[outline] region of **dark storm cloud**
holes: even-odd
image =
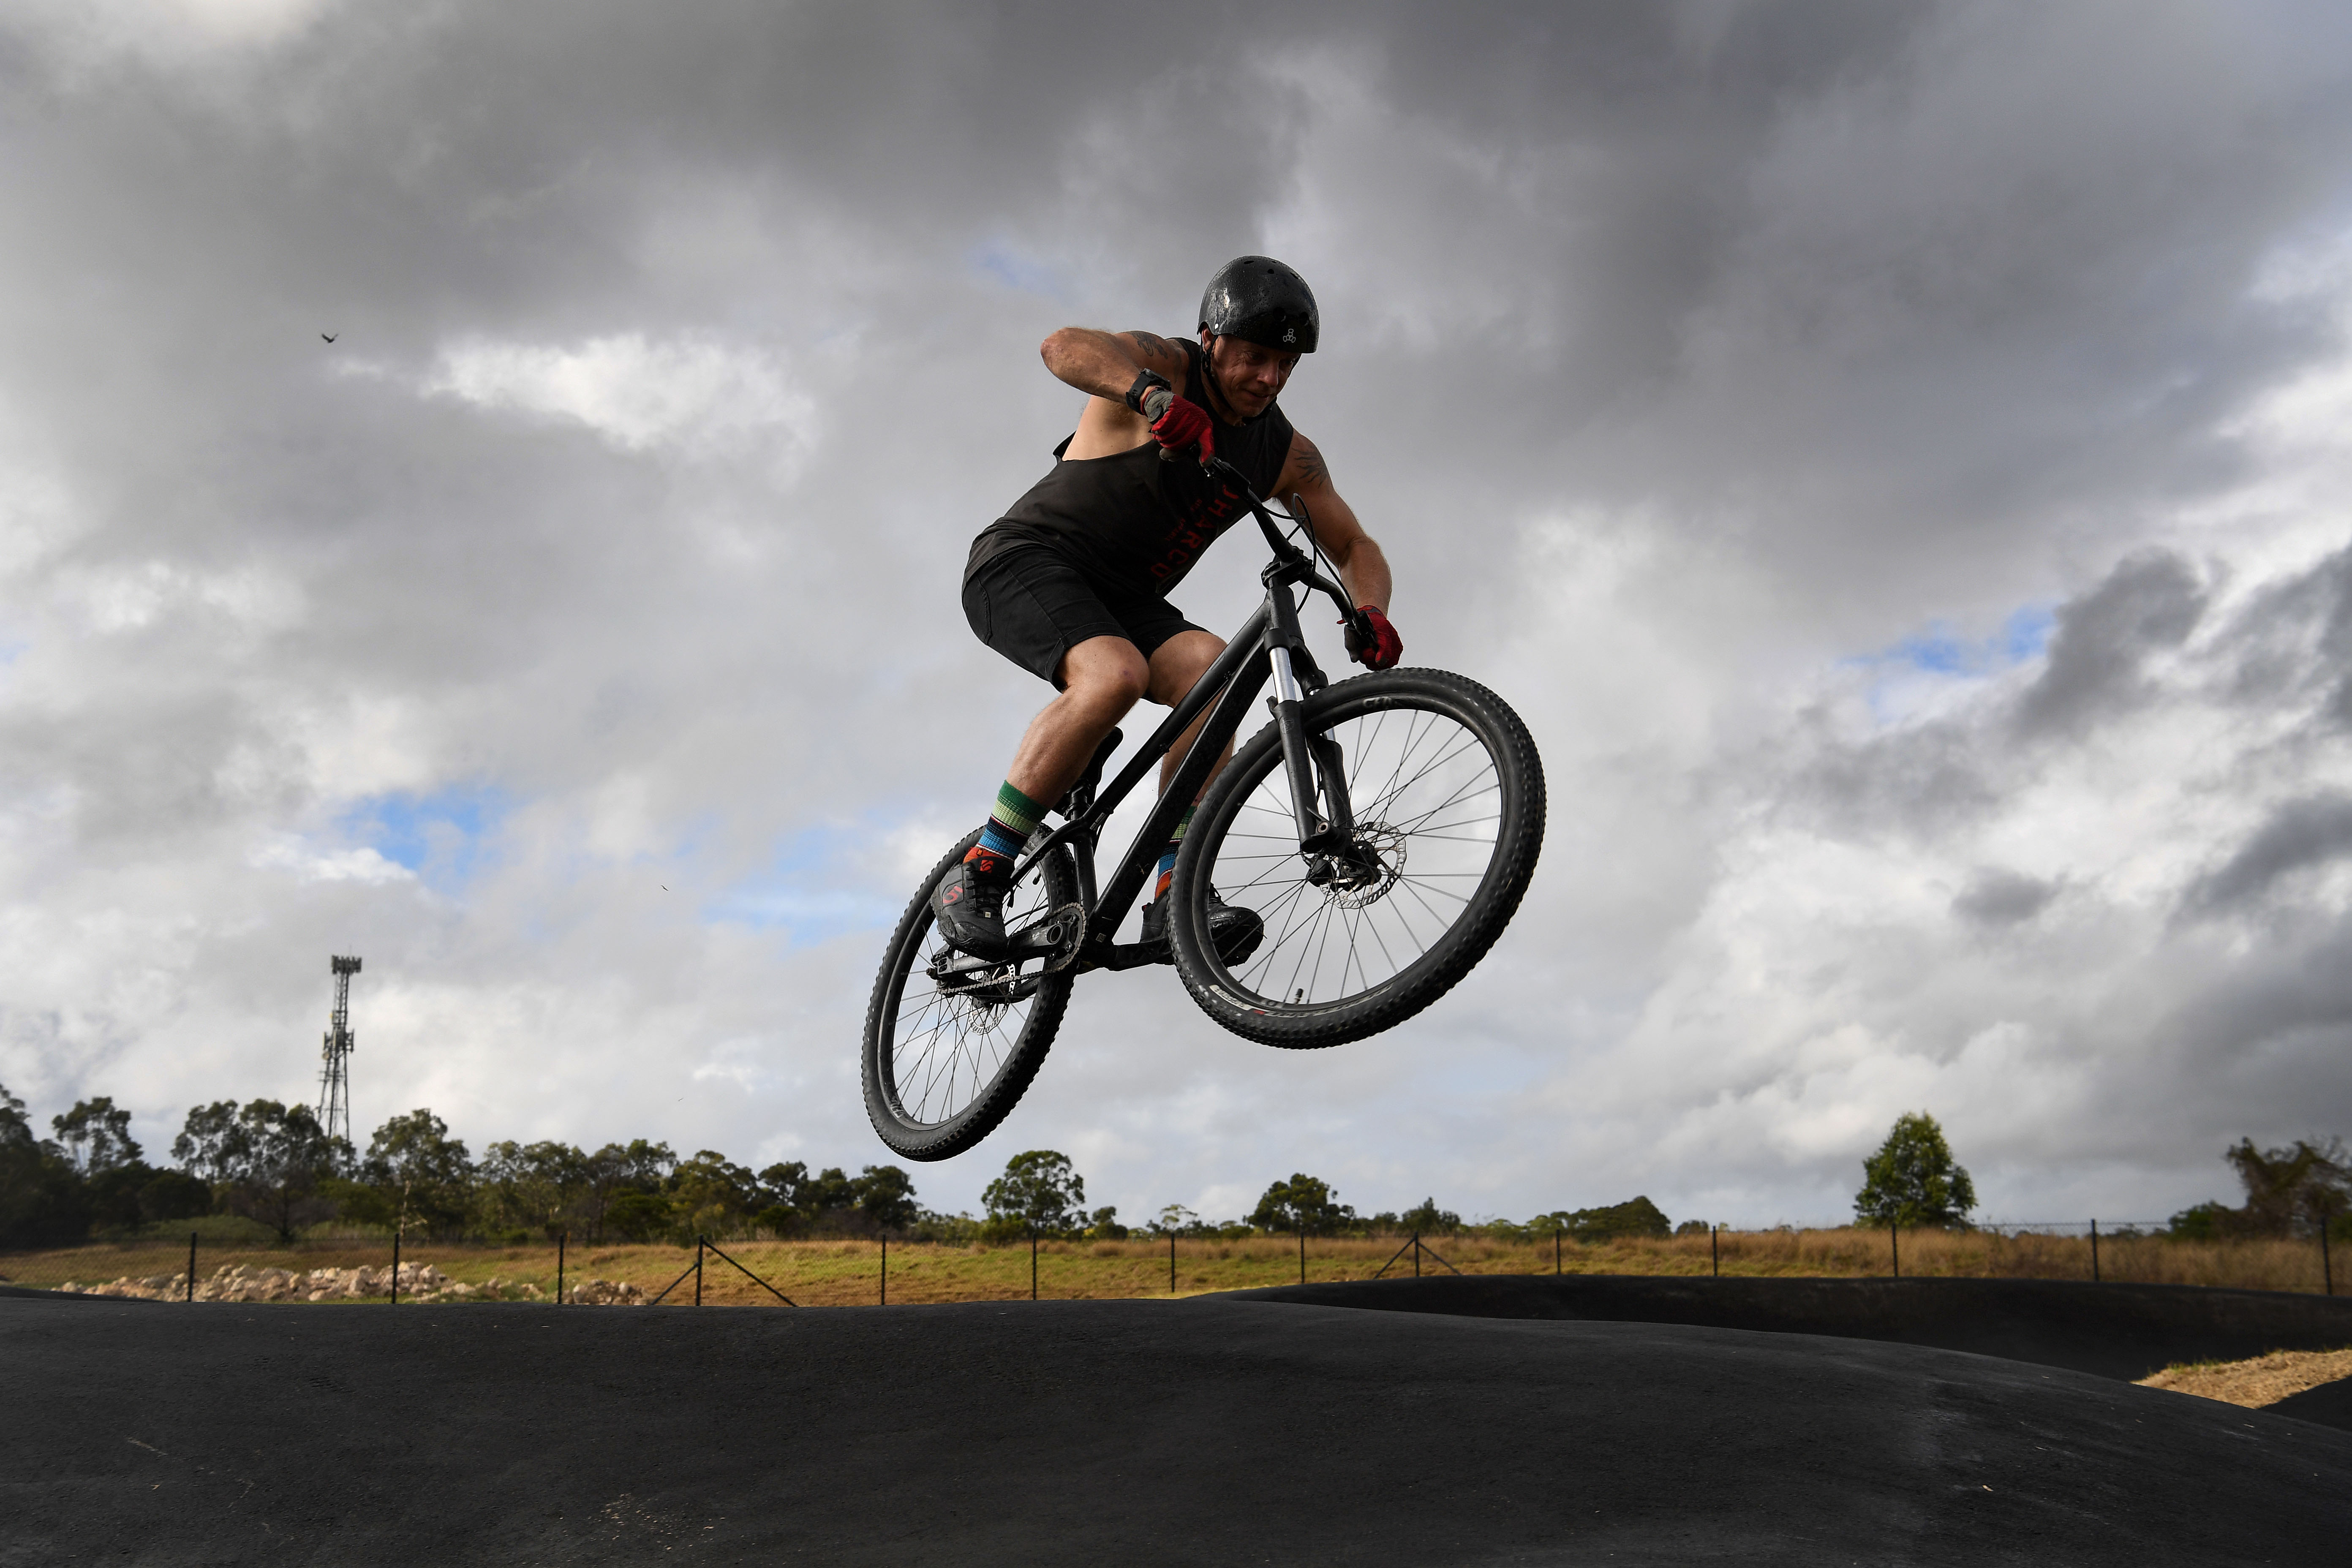
[[[2192,884],[2186,894],[2185,909],[2198,914],[2220,913],[2264,897],[2283,879],[2299,871],[2332,863],[2352,855],[2352,795],[2334,792],[2287,801],[2275,810],[2228,860]]]
[[[2345,549],[2263,589],[2234,618],[2218,642],[2235,665],[2227,686],[2231,701],[2258,703],[2302,700],[2313,705],[2315,727],[2322,731],[2352,726],[2352,549]]]
[[[2170,552],[2152,552],[2123,561],[2098,587],[2059,609],[2046,668],[2020,701],[2016,718],[2019,733],[2027,738],[2079,737],[2084,730],[2145,699],[2147,691],[2142,670],[2149,656],[2179,647],[2196,627],[2207,602],[2203,586],[2189,563]]]
[[[1874,836],[1884,834],[1932,838],[1964,822],[1982,817],[2000,803],[2006,784],[1996,759],[1988,758],[1976,726],[1964,721],[1934,722],[1851,743],[1825,738],[1798,773],[1785,798],[1801,819],[1829,825],[1840,835]]]
[[[2030,921],[2046,909],[2060,890],[2056,883],[1996,868],[1980,868],[1953,900],[1953,912],[1966,921],[1990,929],[2007,928]]]

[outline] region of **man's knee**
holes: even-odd
[[[1170,707],[1180,701],[1225,649],[1225,641],[1214,634],[1198,629],[1179,634],[1155,650],[1150,661],[1149,696]]]
[[[1088,640],[1066,655],[1064,664],[1065,692],[1088,705],[1114,708],[1121,714],[1149,691],[1151,676],[1150,667],[1131,643],[1107,637]]]

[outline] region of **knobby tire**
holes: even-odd
[[[1529,883],[1542,842],[1546,801],[1540,758],[1524,724],[1503,700],[1475,680],[1436,669],[1400,669],[1339,682],[1304,700],[1305,731],[1338,741],[1362,842],[1377,846],[1380,858],[1349,873],[1360,880],[1345,888],[1313,881],[1313,859],[1300,856],[1279,733],[1270,723],[1241,749],[1202,799],[1178,856],[1170,930],[1178,972],[1193,1000],[1221,1026],[1261,1044],[1309,1049],[1348,1043],[1397,1026],[1439,999],[1477,964],[1507,926]],[[1265,921],[1261,940],[1232,967],[1205,941],[1211,889],[1233,905],[1255,909]]]
[[[870,1121],[886,1144],[902,1156],[921,1161],[945,1160],[975,1145],[1008,1116],[1035,1076],[1062,1021],[1074,980],[1074,968],[1036,977],[1040,961],[1010,966],[1009,973],[1036,981],[1030,995],[988,1013],[988,1002],[941,992],[925,968],[941,944],[929,907],[931,890],[981,836],[975,830],[934,865],[895,929],[869,1004],[861,1054],[864,1091]],[[1015,889],[1024,907],[1007,910],[1010,931],[1077,900],[1076,869],[1066,849],[1043,860]]]

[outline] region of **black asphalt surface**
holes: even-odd
[[[1463,1316],[1595,1321],[1624,1321],[1838,1336],[1971,1352],[2134,1382],[2179,1362],[2240,1360],[2273,1351],[2352,1349],[2352,1298],[2189,1287],[1985,1279],[1848,1279],[1434,1275],[1423,1278],[1278,1287],[1233,1294],[1234,1299]]]
[[[1504,1320],[1224,1299],[815,1310],[177,1305],[18,1298],[0,1303],[0,1563],[592,1563],[655,1562],[862,1563],[2342,1563],[2352,1538],[2352,1433],[2050,1367],[1901,1343],[1680,1324]]]

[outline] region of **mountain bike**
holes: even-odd
[[[1033,1080],[1058,1029],[1078,975],[1162,962],[1162,949],[1113,940],[1183,812],[1270,679],[1272,721],[1241,748],[1201,799],[1176,860],[1166,927],[1177,973],[1194,1001],[1223,1027],[1264,1045],[1310,1049],[1359,1040],[1413,1017],[1458,983],[1489,950],[1515,912],[1538,861],[1547,805],[1540,759],[1525,725],[1502,699],[1478,682],[1443,670],[1404,668],[1330,682],[1300,632],[1299,594],[1325,594],[1360,639],[1371,631],[1322,559],[1302,497],[1288,497],[1286,521],[1307,538],[1301,551],[1235,469],[1211,463],[1246,501],[1272,552],[1261,605],[1188,694],[1106,786],[1101,774],[1124,737],[1115,729],[1053,810],[1063,825],[1033,832],[1018,860],[1004,912],[1010,949],[989,959],[954,950],[933,926],[929,892],[980,837],[967,835],[928,873],[892,934],[865,1021],[861,1072],[870,1121],[890,1149],[913,1160],[943,1160],[972,1147],[1006,1117]],[[1205,709],[1208,721],[1123,858],[1098,885],[1095,854],[1108,818]],[[1208,939],[1212,893],[1258,916],[1257,932],[1229,933],[1223,952]]]

